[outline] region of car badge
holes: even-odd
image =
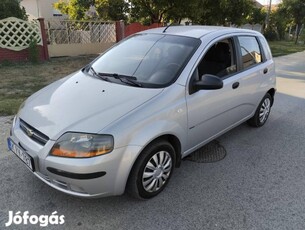
[[[32,137],[34,135],[34,131],[33,130],[26,127],[25,128],[26,134],[30,137]]]

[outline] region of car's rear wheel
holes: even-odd
[[[130,174],[127,186],[127,192],[132,196],[136,198],[144,199],[148,199],[153,197],[157,195],[164,189],[168,182],[173,172],[174,167],[175,163],[175,151],[171,144],[166,141],[158,141],[160,142],[155,142],[146,147],[137,160]]]
[[[254,127],[259,127],[263,126],[266,122],[269,116],[271,110],[272,102],[272,98],[270,94],[268,92],[261,101],[254,115],[251,119],[248,120],[248,124]]]

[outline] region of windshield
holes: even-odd
[[[140,83],[145,87],[163,87],[168,85],[175,81],[185,65],[200,43],[199,39],[178,36],[151,34],[140,34],[131,37],[111,49],[96,60],[92,65],[97,73],[103,73],[123,75],[135,77],[136,81]]]

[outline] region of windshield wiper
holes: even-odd
[[[105,81],[111,81],[106,77],[108,76],[102,75],[101,75],[95,71],[93,67],[90,67],[90,69],[95,77],[96,77]]]
[[[143,85],[138,82],[136,82],[137,80],[137,78],[133,76],[124,75],[115,73],[96,73],[100,76],[108,77],[112,77],[116,79],[118,79],[123,83],[139,87],[143,87],[141,86]],[[124,78],[127,81],[123,81]]]

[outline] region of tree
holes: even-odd
[[[223,25],[231,23],[233,24],[240,25],[246,21],[246,18],[251,12],[254,7],[253,0],[237,0],[233,1],[229,0],[191,0],[187,1],[187,7],[185,1],[181,0],[171,0],[167,1],[161,0],[129,0],[131,8],[130,16],[132,21],[139,21],[148,23],[152,23],[166,21],[180,22],[181,18],[190,18],[195,23],[199,24],[216,25],[216,24]]]
[[[266,15],[267,13],[265,9],[263,8],[254,8],[250,14],[249,14],[247,18],[247,22],[251,24],[259,24],[263,25],[265,22]]]
[[[188,0],[187,3],[187,7],[185,0],[176,0],[174,1],[173,2],[174,6],[169,8],[164,14],[164,17],[161,19],[165,22],[177,23],[180,24],[182,19],[189,18],[194,12],[195,5],[198,0]]]
[[[187,0],[189,1],[181,0],[106,0],[61,0],[53,5],[62,12],[69,15],[70,18],[75,19],[85,19],[89,17],[87,13],[90,6],[94,6],[97,12],[96,17],[106,20],[119,20],[128,18],[130,23],[136,21],[144,24],[148,24],[164,22],[173,22],[180,23],[181,19],[188,18],[196,24],[217,25],[230,25],[228,24],[240,25],[250,20],[260,22],[263,14],[260,10],[255,10],[253,0]]]
[[[116,21],[121,20],[126,20],[126,13],[128,9],[128,3],[123,0],[95,0],[95,7],[99,18],[106,20],[112,20]]]
[[[222,25],[231,24],[240,25],[246,22],[248,17],[251,13],[254,8],[254,4],[252,0],[238,0],[234,1],[226,0],[199,0],[193,9],[194,13],[190,17],[193,22],[201,24],[214,25]]]
[[[20,6],[20,2],[17,0],[1,0],[0,3],[0,20],[9,17],[14,17],[19,18],[25,20],[27,20],[27,16],[26,13],[25,8]]]
[[[291,18],[290,20],[286,15],[286,10],[280,7],[276,10],[271,12],[270,17],[269,27],[272,29],[273,27],[273,31],[276,31],[277,35],[277,37],[281,40],[285,38],[285,34],[287,27],[291,22]]]
[[[123,0],[73,0],[65,1],[61,0],[58,2],[54,3],[54,7],[63,13],[68,15],[70,19],[78,20],[82,20],[96,18],[104,20],[122,20],[126,19],[126,12],[129,5]],[[95,9],[95,13],[89,13],[91,8]]]
[[[59,10],[62,13],[68,15],[70,19],[78,20],[85,19],[86,17],[86,13],[89,9],[91,4],[92,6],[93,2],[94,1],[88,0],[90,1],[82,0],[74,0],[66,1],[60,0],[60,1],[53,4],[54,8]]]
[[[147,24],[160,23],[163,19],[165,15],[169,10],[174,8],[176,6],[175,5],[174,1],[154,0],[129,0],[130,8],[130,20],[133,21],[139,21],[143,23],[143,24]]]
[[[280,3],[280,10],[281,8],[282,12],[285,12],[287,17],[293,21],[297,26],[297,30],[296,33],[297,35],[295,40],[295,44],[297,44],[299,36],[299,35],[302,25],[305,21],[305,0],[283,0],[282,3],[281,5]]]

